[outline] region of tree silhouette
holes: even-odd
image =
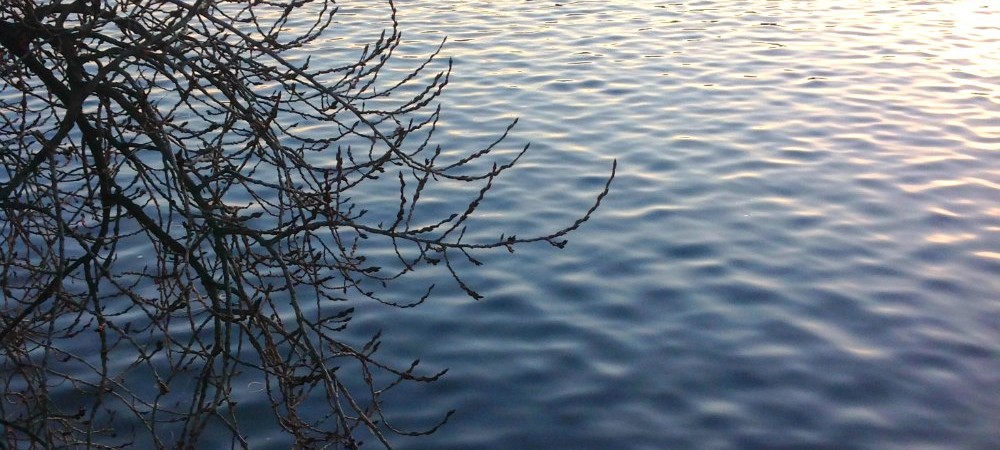
[[[608,191],[615,169],[590,209],[564,228],[530,237],[473,238],[467,226],[498,177],[513,167],[528,148],[508,149],[501,144],[513,124],[488,146],[459,154],[434,143],[440,108],[436,105],[452,66],[435,52],[404,72],[388,64],[401,41],[394,3],[385,1],[386,28],[377,39],[357,48],[338,44],[336,50],[354,52],[350,62],[338,65],[303,56],[333,46],[321,37],[335,32],[339,12],[333,0],[7,0],[0,4],[0,281],[1,448],[192,448],[211,434],[238,448],[249,446],[233,386],[253,380],[271,404],[271,420],[299,448],[358,448],[366,438],[388,448],[392,434],[417,435],[434,432],[450,415],[420,431],[397,430],[383,412],[382,394],[401,383],[434,381],[444,374],[419,372],[417,362],[397,368],[378,360],[379,334],[357,347],[340,338],[361,298],[407,309],[426,301],[434,285],[415,298],[395,298],[393,288],[415,270],[438,270],[474,299],[482,297],[460,277],[461,268],[479,264],[473,253],[541,241],[562,248],[565,236],[589,219]],[[475,186],[451,212],[423,201],[435,186]]]

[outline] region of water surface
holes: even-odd
[[[445,97],[442,142],[448,152],[474,148],[499,134],[510,118],[521,117],[511,145],[533,144],[519,171],[501,182],[485,207],[484,235],[551,230],[585,210],[615,158],[620,162],[619,177],[601,211],[559,252],[545,245],[483,256],[487,266],[469,273],[468,279],[487,299],[476,303],[454,288],[441,290],[426,306],[404,311],[367,307],[355,323],[357,333],[385,328],[384,357],[406,362],[417,356],[432,368],[451,368],[444,381],[395,393],[386,406],[399,426],[426,426],[452,407],[459,414],[434,436],[397,440],[402,449],[723,449],[774,448],[1000,449],[1000,9],[989,0],[921,1],[402,1],[399,18],[405,41],[400,60],[416,60],[448,36],[444,54],[454,59],[454,73]],[[363,3],[343,2],[343,21],[364,15]]]

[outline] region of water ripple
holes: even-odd
[[[448,149],[473,148],[491,138],[513,115],[522,117],[515,138],[534,143],[519,175],[497,185],[484,236],[501,220],[520,231],[552,228],[587,207],[612,157],[620,161],[619,177],[602,210],[557,254],[542,246],[509,255],[484,255],[487,267],[468,278],[488,300],[472,302],[447,287],[426,306],[406,311],[361,311],[357,333],[384,327],[386,357],[404,361],[416,355],[437,366],[452,368],[445,381],[392,396],[397,422],[425,426],[450,407],[460,409],[455,419],[434,436],[400,441],[400,448],[558,449],[767,448],[1000,448],[1000,303],[1000,51],[1000,14],[988,0],[846,2],[698,1],[506,1],[491,2],[415,1],[399,5],[405,56],[425,53],[447,34],[455,69],[446,99],[443,129]],[[446,205],[450,197],[444,193],[431,200]]]

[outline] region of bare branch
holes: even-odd
[[[205,435],[231,435],[233,448],[248,448],[247,429],[240,422],[235,387],[256,385],[271,407],[272,425],[284,431],[297,448],[359,448],[364,438],[390,448],[394,436],[418,436],[436,432],[454,412],[418,431],[394,427],[383,393],[405,383],[431,383],[445,374],[412,366],[396,367],[379,359],[380,336],[354,343],[344,332],[356,308],[369,303],[409,309],[428,301],[435,285],[421,287],[414,298],[400,297],[395,288],[416,270],[434,272],[476,299],[483,297],[461,277],[463,266],[480,265],[475,253],[541,241],[562,248],[566,235],[589,220],[608,193],[616,166],[590,208],[568,226],[528,236],[475,241],[467,234],[496,183],[519,162],[529,147],[502,150],[515,121],[488,145],[449,162],[436,142],[440,98],[453,68],[438,48],[407,71],[396,72],[392,57],[401,42],[394,2],[385,1],[384,32],[345,61],[302,59],[303,50],[331,31],[338,10],[332,0],[73,0],[13,0],[0,2],[0,379],[0,448],[194,448]],[[452,210],[428,218],[427,194],[447,182],[474,187]]]

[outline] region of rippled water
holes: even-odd
[[[935,448],[968,449],[1000,448],[1000,25],[1000,6],[989,0],[919,1],[494,1],[435,1],[399,2],[404,60],[424,55],[448,35],[444,53],[454,59],[452,82],[445,96],[444,143],[455,150],[472,148],[499,134],[510,118],[521,117],[512,143],[533,142],[520,171],[502,182],[487,209],[496,231],[551,230],[585,209],[616,158],[620,173],[603,208],[560,252],[545,246],[486,256],[487,267],[469,273],[468,281],[488,298],[474,303],[456,288],[413,310],[364,309],[355,327],[359,333],[385,328],[384,356],[404,362],[418,356],[433,368],[451,368],[444,381],[395,393],[386,404],[399,426],[427,426],[452,407],[459,415],[433,436],[397,440],[402,449]],[[343,21],[362,16],[364,3],[343,3]]]
[[[402,360],[418,356],[433,367],[451,369],[445,381],[400,392],[386,401],[399,425],[427,425],[450,407],[459,414],[436,435],[397,441],[403,449],[926,448],[1000,449],[1000,25],[1000,6],[990,1],[747,1],[678,2],[626,1],[408,1],[398,5],[408,53],[418,56],[449,36],[444,53],[454,59],[454,74],[444,102],[448,144],[470,147],[500,133],[510,117],[521,117],[514,141],[533,143],[522,170],[499,186],[490,218],[519,230],[551,229],[585,208],[616,157],[620,174],[602,210],[560,252],[543,245],[511,255],[494,255],[468,278],[488,299],[474,303],[455,289],[412,311],[363,311],[358,330],[386,328],[385,355]]]
[[[744,448],[999,448],[1000,440],[1000,120],[1000,13],[990,1],[754,1],[661,2],[607,1],[405,2],[399,20],[415,55],[449,36],[445,51],[456,63],[446,102],[446,129],[455,145],[473,145],[500,131],[510,116],[522,118],[515,139],[532,142],[534,150],[520,172],[500,186],[504,197],[519,198],[493,204],[496,219],[524,229],[547,228],[585,208],[614,157],[620,161],[620,176],[600,214],[559,253],[543,247],[493,258],[470,279],[488,299],[475,303],[456,292],[415,310],[369,312],[360,327],[387,327],[386,353],[451,368],[445,381],[398,394],[392,407],[401,424],[426,424],[452,406],[460,414],[437,435],[398,442],[401,448],[581,449]]]

